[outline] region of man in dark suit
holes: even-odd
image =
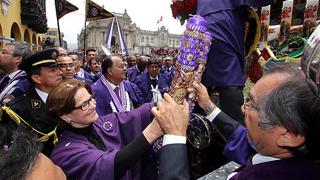
[[[211,102],[206,89],[203,85],[193,84],[198,92],[199,99],[198,103],[208,114],[207,119],[209,119],[221,133],[226,141],[224,153],[228,158],[237,162],[243,165],[244,170],[240,169],[234,177],[230,176],[232,178],[244,176],[253,168],[253,172],[259,172],[259,166],[254,166],[262,162],[272,162],[270,167],[275,167],[279,166],[284,167],[289,164],[294,164],[287,168],[289,171],[284,171],[277,175],[284,174],[290,176],[290,170],[294,170],[301,165],[304,171],[310,171],[309,178],[314,179],[319,178],[318,169],[306,159],[300,160],[301,154],[312,152],[316,149],[313,145],[310,149],[310,145],[304,146],[308,151],[301,150],[300,146],[305,142],[314,141],[313,136],[306,136],[302,138],[301,134],[297,133],[297,130],[293,130],[291,125],[284,121],[281,123],[275,121],[284,120],[296,121],[294,127],[302,132],[309,134],[313,129],[306,131],[299,128],[306,119],[295,119],[298,117],[305,117],[305,111],[301,111],[298,107],[310,107],[312,105],[304,106],[313,101],[298,101],[298,98],[292,100],[297,101],[292,104],[288,104],[281,111],[275,110],[283,107],[274,107],[266,104],[267,98],[263,98],[268,92],[277,90],[278,93],[295,93],[299,96],[307,95],[315,97],[306,84],[298,80],[287,83],[288,79],[299,79],[303,76],[301,70],[296,66],[288,64],[272,67],[255,85],[250,91],[248,99],[241,108],[245,116],[246,128],[225,114]],[[175,106],[172,102],[170,105],[170,98],[165,97],[165,101],[158,103],[158,109],[153,109],[154,114],[164,132],[173,132],[181,138],[186,136],[181,132],[186,131],[186,127],[181,125],[184,118],[176,108],[172,114],[170,110]],[[176,157],[170,157],[170,160],[166,159],[160,160],[160,173],[163,172],[162,179],[170,179],[181,176],[184,178],[189,178],[189,174],[181,168],[187,166],[187,162],[174,159]],[[169,157],[170,150],[164,150],[160,155],[160,159]],[[185,153],[183,147],[175,148],[175,153],[187,157],[178,153]],[[171,171],[176,172],[180,170],[180,175],[175,174],[165,171],[168,166],[172,167]],[[286,110],[299,113],[300,115],[290,116],[290,113],[280,113]],[[260,113],[264,113],[268,119],[261,119]],[[320,110],[314,109],[306,114],[311,114]],[[271,115],[267,114],[277,111],[277,118],[274,118],[276,114]],[[178,139],[172,136],[169,142],[176,143],[173,139]],[[274,95],[269,98],[287,98]],[[268,121],[274,121],[279,126],[273,125]],[[314,157],[312,153],[302,157]],[[170,166],[174,161],[179,161],[174,166]],[[167,149],[174,149],[173,145],[169,145]],[[271,177],[271,173],[267,173],[265,177]],[[299,153],[293,153],[292,149],[298,151]],[[176,130],[167,131],[170,127]],[[319,124],[315,124],[314,128],[318,128]],[[280,102],[290,102],[292,101],[284,100]],[[301,106],[294,105],[301,102]],[[300,87],[298,91],[294,89]],[[174,124],[176,120],[179,124]],[[253,155],[253,159],[248,158]],[[175,145],[179,147],[184,145]],[[295,178],[301,178],[299,175]],[[267,108],[272,109],[265,111]]]
[[[32,55],[28,58],[23,61],[18,65],[19,69],[24,70],[27,74],[28,79],[32,85],[30,91],[26,94],[20,97],[16,98],[7,104],[12,110],[22,118],[26,122],[20,122],[33,131],[37,132],[42,141],[44,145],[42,152],[49,157],[53,148],[53,141],[58,140],[50,136],[55,134],[57,124],[56,119],[48,114],[46,107],[46,101],[48,94],[62,79],[62,73],[57,66],[56,58],[58,57],[58,51],[55,49],[49,49],[37,53]],[[12,121],[8,119],[5,121],[12,125],[13,125]]]
[[[185,100],[182,108],[166,93],[163,100],[157,103],[157,108],[153,108],[152,111],[165,134],[163,138],[163,143],[159,153],[159,161],[160,165],[158,179],[161,180],[173,179],[180,180],[186,180],[190,179],[189,169],[188,164],[187,149],[186,144],[186,131],[189,119],[189,107],[187,102]]]

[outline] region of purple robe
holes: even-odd
[[[168,71],[166,66],[163,66],[160,71],[160,73],[164,74],[167,78],[168,76],[169,82],[170,85],[173,78],[176,68],[174,65],[172,65],[170,70]]]
[[[135,81],[137,77],[138,76],[143,73],[146,72],[146,68],[143,72],[139,72],[137,68],[137,66],[133,66],[133,67],[128,68],[127,72],[128,76],[128,80],[131,82],[135,82]]]
[[[79,80],[89,85],[90,85],[94,82],[90,79],[84,78],[79,77],[81,76],[75,75],[75,79]]]
[[[229,138],[225,146],[224,147],[223,153],[228,159],[236,162],[242,165],[246,163],[250,155],[254,152],[255,152],[251,145],[250,144],[247,137],[247,130],[244,126],[240,125],[239,125],[237,129],[235,131]]]
[[[144,102],[151,102],[152,99],[151,84],[150,76],[148,72],[145,72],[137,77],[135,83],[141,91],[144,99]],[[158,79],[157,83],[158,87],[159,90],[162,95],[169,90],[170,85],[169,80],[164,74],[160,73],[158,75]]]
[[[300,180],[304,179],[309,180],[320,180],[320,167],[310,162],[297,158],[289,158],[267,162],[252,165],[251,158],[245,166],[243,166],[236,170],[237,174],[231,177],[230,180],[258,180],[256,179],[263,180],[282,180],[286,179],[291,180]]]
[[[91,87],[96,96],[96,110],[97,112],[100,116],[112,113],[112,109],[110,104],[112,100],[112,98],[107,88],[104,84],[101,79],[100,79],[95,82],[95,83],[91,85]],[[124,81],[123,81],[125,89],[128,93],[131,101],[132,102],[134,107],[137,107],[143,104],[144,102],[141,91],[139,89],[136,85],[126,80]]]
[[[248,5],[254,7],[260,7],[272,3],[272,0],[223,0],[218,1],[208,0],[198,0],[197,9],[197,14],[202,16],[206,19],[208,23],[207,27],[212,36],[212,44],[208,55],[208,59],[205,71],[202,80],[203,84],[208,87],[217,86],[244,86],[245,81],[243,72],[244,60],[244,22],[246,18],[245,8],[241,5]]]
[[[13,99],[17,97],[21,96],[26,93],[31,89],[31,85],[29,81],[27,79],[26,73],[23,71],[21,71],[15,76],[11,79],[10,80],[8,85],[0,93],[0,105],[3,105],[7,103]],[[10,89],[9,87],[12,85],[13,85]],[[14,83],[14,86],[13,84],[10,83]]]
[[[114,179],[114,161],[116,153],[122,148],[129,143],[142,132],[145,127],[151,122],[152,118],[150,111],[153,106],[152,104],[145,104],[137,109],[135,109],[129,112],[113,113],[101,117],[94,123],[94,127],[97,133],[101,138],[107,150],[105,151],[98,150],[94,145],[90,143],[86,137],[74,133],[66,130],[59,139],[59,142],[54,149],[51,158],[55,164],[61,167],[66,174],[70,179],[87,180],[87,179],[102,180],[110,180]],[[155,173],[153,172],[141,172],[141,163],[139,160],[136,165],[125,173],[121,180],[129,180],[133,179],[137,180],[141,179],[142,173]],[[145,175],[142,177],[149,177]]]

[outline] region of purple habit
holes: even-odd
[[[78,135],[66,130],[60,138],[58,143],[53,151],[51,158],[57,165],[61,167],[66,174],[68,178],[72,179],[85,180],[91,179],[98,180],[110,180],[114,179],[114,159],[117,152],[118,151],[133,140],[137,136],[142,133],[143,129],[150,123],[153,117],[150,111],[154,104],[145,104],[138,108],[129,112],[113,113],[101,117],[94,123],[94,127],[97,133],[101,138],[107,150],[105,151],[98,150],[94,145],[90,143],[86,137]],[[141,172],[141,160],[136,165],[125,173],[121,180],[141,179],[142,174],[146,172]],[[148,177],[145,173],[143,177]]]

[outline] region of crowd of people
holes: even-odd
[[[28,46],[22,43],[9,43],[1,50],[0,58],[3,82],[6,77],[13,77],[1,91],[3,116],[1,122],[1,144],[0,179],[22,179],[26,177],[41,177],[42,171],[50,171],[53,179],[133,179],[191,179],[186,146],[186,135],[189,118],[188,102],[180,106],[166,93],[170,86],[170,69],[174,69],[173,58],[165,56],[162,67],[160,59],[146,56],[129,56],[125,59],[120,55],[103,56],[103,60],[87,54],[86,58],[91,60],[82,62],[81,55],[73,52],[68,54],[62,47],[37,52],[31,55]],[[320,178],[318,163],[320,146],[318,139],[320,135],[319,111],[320,99],[311,89],[301,68],[295,63],[282,63],[268,68],[263,77],[251,88],[241,109],[245,118],[246,127],[223,112],[212,102],[204,85],[195,83],[193,85],[198,94],[198,105],[207,112],[207,119],[220,131],[220,135],[227,140],[224,145],[224,154],[228,159],[244,165],[227,178],[234,179],[281,179],[286,177],[316,179]],[[163,135],[162,149],[155,148],[155,141]],[[21,149],[22,144],[27,144],[26,149]],[[17,174],[13,169],[22,171]]]

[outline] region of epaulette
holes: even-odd
[[[17,97],[13,99],[5,104],[7,107],[10,107],[15,104],[19,102],[24,100],[27,96],[27,94],[23,94],[23,95]]]

